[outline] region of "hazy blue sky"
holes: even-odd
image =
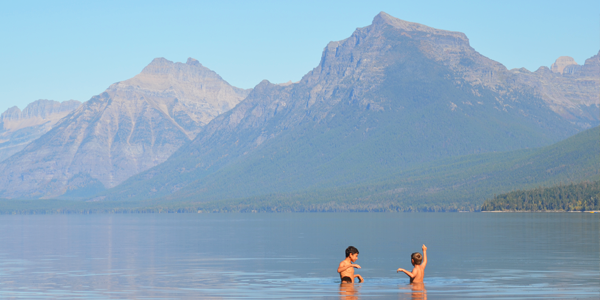
[[[191,56],[219,74],[232,85],[249,89],[265,78],[274,83],[298,80],[319,63],[322,50],[328,42],[348,38],[356,28],[369,25],[376,14],[383,11],[401,19],[441,29],[464,32],[478,52],[511,68],[525,67],[533,72],[540,66],[550,66],[558,56],[570,55],[580,64],[600,51],[600,1],[375,1],[220,1],[145,1],[0,1],[0,29],[2,45],[0,49],[0,112],[15,105],[22,109],[29,103],[38,99],[66,100],[73,99],[84,101],[103,91],[112,83],[130,78],[140,72],[153,58],[160,57],[183,63]]]

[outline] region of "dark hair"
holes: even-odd
[[[349,257],[350,254],[355,254],[353,253],[359,254],[359,253],[358,249],[353,246],[348,246],[350,247],[346,248],[345,253],[346,257]]]
[[[423,257],[422,257],[421,253],[417,252],[413,253],[412,252],[411,258],[414,262],[415,265],[420,265],[422,262]]]

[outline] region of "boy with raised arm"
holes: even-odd
[[[357,259],[359,252],[356,247],[350,246],[345,250],[346,258],[342,261],[341,261],[337,270],[340,276],[342,283],[354,283],[354,278],[358,277],[360,282],[363,282],[363,278],[358,274],[354,274],[354,268],[361,268],[358,264],[353,264]]]
[[[424,276],[424,270],[427,264],[427,254],[426,252],[427,248],[424,244],[422,247],[423,255],[417,252],[413,253],[411,256],[411,262],[414,267],[411,273],[404,269],[400,268],[396,271],[398,272],[402,271],[403,272],[410,277],[410,283],[422,283]]]

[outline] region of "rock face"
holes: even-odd
[[[50,100],[38,100],[31,103],[22,111],[16,106],[9,109],[0,115],[0,162],[23,149],[28,144],[41,136],[47,132],[62,118],[82,104],[78,101],[72,100],[61,102]]]
[[[483,56],[470,47],[467,37],[463,33],[443,31],[418,24],[403,21],[382,12],[374,21],[374,25],[378,22],[386,22],[404,30],[404,34],[409,35],[413,32],[427,33],[423,37],[415,36],[415,39],[425,40],[439,32],[444,32],[444,38],[434,42],[423,42],[422,47],[423,52],[431,58],[444,64],[450,68],[473,86],[481,86],[504,95],[510,91],[533,92],[535,96],[541,98],[553,111],[581,129],[586,129],[600,124],[600,69],[600,56],[596,55],[586,61],[583,66],[579,66],[571,57],[565,56],[559,57],[553,65],[551,71],[546,67],[542,67],[535,72],[531,72],[523,68],[519,69],[507,70],[505,66]]]
[[[552,64],[551,68],[550,68],[552,72],[557,73],[563,74],[565,67],[573,65],[577,65],[577,64],[573,58],[568,56],[561,56]]]
[[[66,192],[84,195],[87,186],[96,193],[100,187],[111,188],[131,176],[163,162],[181,146],[193,139],[202,127],[216,116],[230,109],[246,97],[249,91],[233,87],[214,72],[204,67],[197,61],[191,58],[185,63],[174,63],[162,58],[156,58],[138,75],[128,80],[111,85],[106,91],[86,102],[57,123],[54,128],[8,159],[0,163],[0,197],[13,198],[44,198],[60,196]]]
[[[561,57],[553,64],[551,71],[546,67],[541,67],[533,73],[526,70],[510,70],[514,82],[513,86],[521,87],[525,86],[531,88],[535,94],[542,98],[551,109],[565,119],[583,129],[594,127],[600,123],[600,100],[598,96],[600,92],[600,53],[586,60],[583,66],[578,65],[569,57]]]
[[[467,37],[462,33],[440,30],[394,18],[381,12],[370,26],[358,29],[346,40],[329,43],[324,49],[320,63],[297,83],[278,85],[264,81],[257,85],[245,100],[230,111],[217,117],[201,130],[195,139],[162,164],[133,177],[96,199],[146,199],[150,197],[165,197],[175,199],[204,200],[227,199],[364,183],[377,178],[447,157],[478,153],[506,151],[548,145],[577,133],[580,128],[554,112],[544,98],[517,74],[507,70],[504,66],[483,56],[470,47]]]

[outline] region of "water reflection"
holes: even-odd
[[[412,294],[412,299],[425,300],[427,300],[427,292],[425,288],[425,284],[423,283],[412,283],[411,286]]]
[[[359,296],[357,285],[356,287],[354,283],[341,283],[339,289],[340,299],[349,300],[354,300],[359,299],[358,294]]]
[[[225,214],[221,215],[110,215],[88,216],[0,216],[0,299],[20,298],[53,299],[95,299],[118,298],[124,299],[273,298],[306,298],[351,299],[378,297],[385,299],[427,299],[428,294],[437,299],[466,299],[597,298],[600,291],[598,284],[600,259],[600,223],[597,214],[353,214],[352,219],[364,225],[346,235],[348,214],[292,214],[248,215]],[[424,285],[409,285],[406,278],[400,277],[390,268],[411,253],[424,242],[432,249]],[[369,279],[365,283],[341,284],[334,268],[348,243],[356,241],[361,253],[361,274]],[[390,228],[407,228],[400,238],[389,239],[374,233],[385,232]],[[523,255],[515,256],[515,248]],[[473,264],[475,268],[462,268]]]
[[[409,296],[411,298],[409,299],[422,300],[426,300],[427,298],[427,291],[424,283],[411,283],[413,284],[403,285],[399,286],[398,288],[400,291],[399,295],[399,299],[408,299]]]

